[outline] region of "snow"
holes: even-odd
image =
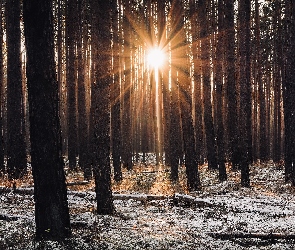
[[[281,240],[239,239],[226,240],[216,239],[207,234],[212,233],[272,233],[295,234],[295,200],[293,187],[284,183],[283,171],[270,164],[264,167],[256,166],[251,166],[251,188],[240,188],[238,181],[239,172],[232,172],[230,180],[222,183],[216,181],[217,173],[203,169],[200,175],[203,182],[203,190],[189,194],[177,193],[174,197],[184,197],[196,201],[196,205],[174,204],[172,195],[153,200],[149,193],[140,193],[121,189],[114,194],[114,203],[117,213],[113,216],[104,216],[95,214],[96,205],[93,191],[69,191],[68,196],[72,226],[73,236],[62,243],[49,241],[45,242],[34,242],[34,209],[33,196],[28,194],[15,194],[11,192],[0,193],[0,214],[18,217],[16,221],[0,220],[0,249],[28,250],[37,249],[189,249],[295,249],[294,241]]]

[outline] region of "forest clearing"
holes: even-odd
[[[176,184],[172,184],[169,178],[169,173],[167,168],[151,165],[147,167],[139,164],[131,171],[123,170],[124,180],[120,183],[112,184],[116,212],[113,216],[109,215],[97,215],[95,198],[94,185],[92,181],[88,184],[82,184],[83,173],[67,172],[67,182],[72,184],[68,187],[68,198],[72,231],[73,236],[60,243],[52,241],[42,241],[38,242],[34,240],[35,225],[34,220],[34,206],[31,175],[16,183],[16,191],[4,189],[4,185],[9,186],[8,182],[1,180],[0,225],[0,249],[26,250],[37,249],[90,249],[187,249],[294,249],[295,221],[295,205],[294,188],[284,182],[284,170],[271,162],[263,165],[255,164],[250,167],[251,188],[242,188],[239,182],[240,171],[228,171],[228,181],[219,183],[217,171],[208,170],[206,164],[200,168],[200,178],[202,182],[202,189],[188,194],[186,187],[184,167],[180,167],[180,181]],[[190,198],[196,198],[196,203],[190,203],[176,200],[177,194]],[[224,239],[212,237],[217,233],[228,234]],[[235,237],[234,234],[246,235],[246,238]],[[148,200],[146,195],[150,195]]]

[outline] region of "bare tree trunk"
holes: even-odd
[[[172,29],[169,34],[168,39],[171,43],[171,52],[170,50],[171,58],[171,78],[170,103],[169,107],[170,115],[170,135],[169,139],[170,143],[170,153],[171,173],[171,177],[170,175],[172,181],[177,181],[179,177],[178,172],[179,161],[183,156],[182,149],[181,124],[181,120],[179,106],[179,85],[177,79],[177,54],[175,48],[178,46],[175,38],[182,27],[177,18],[182,15],[180,8],[175,8],[182,2],[175,0],[171,2],[171,8],[169,13],[171,20],[170,25]]]
[[[218,32],[216,52],[216,77],[215,81],[216,87],[216,96],[217,104],[216,102],[217,116],[216,118],[217,122],[217,134],[216,138],[217,142],[217,153],[219,172],[219,181],[225,181],[227,178],[225,163],[225,149],[224,136],[223,113],[224,112],[223,105],[224,88],[223,81],[223,62],[224,56],[223,58],[224,52],[224,22],[223,18],[224,12],[224,5],[222,0],[218,0]]]
[[[119,28],[117,25],[119,17],[120,18],[118,10],[117,2],[113,0],[112,5],[112,15],[113,37],[113,71],[112,73],[113,77],[113,81],[111,87],[111,128],[112,150],[112,154],[114,173],[114,177],[115,181],[122,181],[121,159],[120,161],[121,153],[121,115],[120,111],[121,107],[120,84],[120,73],[119,69],[120,67],[119,63],[120,63],[119,59],[121,54],[120,51],[119,34],[118,32]]]
[[[265,112],[261,110],[263,106],[260,101],[264,97],[263,92],[263,86],[261,77],[262,73],[261,56],[261,48],[260,29],[259,6],[258,0],[255,0],[255,11],[254,22],[255,26],[254,29],[254,38],[253,61],[252,65],[253,69],[253,75],[255,87],[255,112],[258,114],[255,114],[255,118],[253,122],[254,126],[256,126],[256,132],[254,136],[255,140],[253,143],[254,147],[253,151],[255,156],[253,161],[260,159],[262,161],[260,151],[261,147],[260,146],[263,140],[261,136],[260,137],[262,130],[261,126],[265,126],[266,125],[261,123],[262,114]],[[261,149],[264,150],[264,148]]]
[[[90,164],[88,162],[88,152],[87,154],[88,146],[88,123],[86,105],[86,94],[85,71],[85,65],[87,61],[86,52],[88,43],[87,39],[87,35],[84,35],[88,28],[85,24],[86,20],[86,13],[87,9],[85,0],[81,1],[77,1],[78,17],[79,21],[78,24],[77,45],[77,51],[78,79],[77,77],[78,91],[77,99],[78,105],[78,135],[79,163],[79,167],[83,170],[85,179],[90,179],[92,175]]]
[[[1,0],[0,3],[0,37],[1,41],[0,48],[0,176],[4,173],[5,169],[4,162],[4,148],[3,129],[3,94],[4,68],[3,46],[3,34],[4,36],[3,27],[3,2],[5,1]]]
[[[194,64],[193,79],[194,77],[194,94],[195,112],[194,116],[195,122],[195,135],[196,145],[195,147],[198,164],[202,164],[202,154],[204,145],[203,138],[204,131],[203,122],[203,100],[202,91],[201,68],[201,62],[200,64],[201,55],[200,44],[201,46],[200,37],[200,19],[198,10],[198,6],[195,0],[191,0],[190,3],[191,12],[190,17],[192,25],[192,37],[194,42],[192,44],[192,49]]]
[[[199,2],[199,16],[201,24],[200,36],[201,42],[201,56],[202,66],[203,84],[204,118],[206,138],[207,152],[208,167],[212,169],[218,169],[217,161],[216,146],[215,139],[215,135],[213,123],[211,96],[211,84],[210,77],[211,73],[210,66],[210,38],[209,29],[208,10],[209,6],[207,6],[207,1],[201,0]]]
[[[10,179],[19,178],[26,172],[26,160],[25,135],[25,131],[22,130],[23,119],[23,111],[22,104],[23,106],[22,85],[21,58],[20,54],[21,52],[21,47],[20,14],[20,1],[16,0],[11,0],[6,2],[6,16],[7,32],[6,30],[7,42],[7,134],[8,138],[7,145],[7,164],[9,177]]]
[[[235,53],[235,37],[234,14],[234,1],[232,0],[225,1],[225,7],[224,28],[226,31],[225,36],[225,84],[227,88],[226,93],[228,109],[227,110],[227,128],[229,140],[229,154],[233,169],[237,169],[238,161],[238,156],[239,154],[237,145],[238,141],[238,137],[237,136],[238,132],[238,128],[237,119],[238,118],[237,111],[238,104],[237,97],[238,94],[237,89],[237,85],[235,75],[235,60],[236,62]]]
[[[77,23],[76,19],[77,5],[76,0],[67,0],[67,14],[66,18],[67,34],[66,40],[67,48],[67,80],[66,78],[67,84],[67,92],[68,124],[68,157],[70,170],[76,168],[76,161],[78,140],[77,133],[77,120],[76,97],[76,90],[77,84],[76,69],[75,65],[76,57],[75,49],[76,45],[76,31]]]
[[[284,112],[285,134],[285,180],[287,181],[291,180],[292,185],[295,186],[295,158],[294,160],[295,152],[295,107],[294,103],[295,89],[294,85],[295,75],[294,69],[295,67],[295,17],[295,2],[290,0],[286,0],[286,25],[285,29],[286,43],[287,48],[286,53],[286,73],[284,81]]]
[[[34,181],[35,218],[36,224],[36,238],[39,240],[59,240],[63,239],[71,234],[67,195],[63,166],[61,142],[61,134],[59,116],[58,84],[56,78],[54,55],[54,43],[53,28],[52,5],[52,1],[24,0],[24,17],[27,58],[27,77],[30,111],[31,159]]]
[[[103,0],[91,0],[92,22],[92,48],[94,51],[94,56],[93,60],[95,76],[92,85],[93,115],[92,119],[93,125],[93,168],[95,179],[95,187],[97,203],[97,214],[111,214],[114,212],[114,208],[111,188],[110,147],[110,95],[111,73],[111,53],[110,14],[111,10],[110,1],[106,2]]]
[[[178,75],[180,91],[180,99],[181,115],[182,129],[184,149],[185,159],[185,163],[187,179],[187,186],[190,191],[198,190],[200,187],[200,182],[198,170],[198,163],[196,154],[195,149],[195,136],[193,123],[192,108],[192,83],[189,76],[188,44],[185,33],[184,19],[178,21],[182,23],[181,32],[178,33],[176,38],[180,42],[176,45],[181,48],[181,54],[177,55],[183,60],[182,65],[178,65],[179,69]],[[178,8],[180,8],[183,14],[181,16],[185,15],[184,5],[184,1],[180,1],[178,6],[182,6]]]
[[[239,129],[240,141],[239,139],[240,154],[241,182],[242,186],[246,187],[250,187],[249,169],[249,165],[252,160],[252,152],[251,119],[251,93],[250,70],[250,4],[251,0],[239,0],[239,26],[238,41],[239,45],[238,49],[239,61],[239,72],[238,79],[240,87],[240,101],[239,124]]]
[[[124,83],[122,87],[123,91],[122,92],[123,96],[122,111],[123,112],[122,117],[122,123],[121,127],[122,131],[122,156],[123,166],[130,170],[131,170],[133,166],[132,159],[132,142],[131,133],[132,135],[131,126],[131,90],[132,86],[131,85],[132,81],[131,76],[131,65],[132,63],[130,59],[131,47],[130,43],[132,38],[131,37],[131,29],[130,25],[125,17],[123,21],[124,25],[124,52],[127,55],[124,61],[125,66],[124,77]],[[128,9],[129,4],[124,1],[124,6]]]
[[[274,41],[274,98],[274,125],[273,148],[273,159],[276,164],[281,160],[281,141],[282,143],[281,132],[282,128],[281,123],[281,103],[282,101],[281,92],[282,62],[282,30],[281,25],[282,27],[281,18],[281,4],[280,0],[276,0],[274,4],[275,11],[274,12],[274,21],[275,29],[274,36],[275,34]]]

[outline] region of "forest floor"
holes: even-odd
[[[4,189],[12,185],[5,178],[0,181],[1,190],[0,195],[0,249],[26,250],[37,249],[66,249],[70,250],[91,249],[152,249],[231,249],[295,249],[295,239],[290,239],[295,233],[295,190],[289,184],[285,184],[283,167],[269,163],[264,165],[258,164],[251,166],[251,188],[242,188],[239,183],[240,172],[228,170],[228,181],[219,183],[217,171],[209,171],[206,165],[200,167],[200,176],[202,184],[202,190],[188,194],[185,184],[185,168],[180,168],[180,183],[174,184],[169,181],[169,171],[164,167],[136,165],[132,171],[123,170],[124,180],[120,183],[113,183],[114,203],[117,213],[113,216],[95,215],[96,206],[93,181],[86,185],[69,185],[68,197],[72,227],[72,237],[61,243],[55,242],[34,242],[34,202],[32,192],[32,179],[30,174],[16,184],[19,191],[23,190],[28,192],[14,192],[10,189]],[[82,181],[82,173],[67,172],[67,181],[72,183]],[[215,238],[213,234],[228,234],[230,237]],[[177,197],[191,202],[176,202]],[[235,237],[247,234],[248,238]],[[274,239],[274,234],[283,239]]]

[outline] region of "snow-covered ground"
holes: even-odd
[[[34,204],[32,195],[22,195],[11,192],[4,192],[0,194],[0,249],[127,249],[241,249],[295,249],[295,240],[264,240],[252,238],[243,239],[237,238],[225,240],[212,238],[210,233],[253,233],[265,235],[272,234],[290,235],[295,233],[295,201],[293,188],[284,183],[283,170],[271,164],[265,166],[251,166],[251,188],[241,188],[238,182],[239,172],[230,172],[228,182],[218,183],[216,172],[210,171],[203,167],[200,173],[203,186],[202,190],[187,195],[187,197],[198,201],[195,206],[174,202],[169,184],[168,173],[159,168],[155,171],[150,171],[146,168],[131,172],[123,172],[127,180],[119,185],[114,185],[115,198],[114,202],[117,213],[113,216],[103,216],[94,214],[96,206],[93,192],[89,190],[70,192],[68,196],[71,217],[73,237],[63,243],[51,242],[34,242]],[[157,200],[140,200],[144,193],[166,195],[167,199]],[[172,190],[186,192],[181,179],[179,187]],[[133,199],[122,200],[123,195],[115,195],[119,193],[126,195],[132,194]],[[145,187],[140,191],[141,184]]]

